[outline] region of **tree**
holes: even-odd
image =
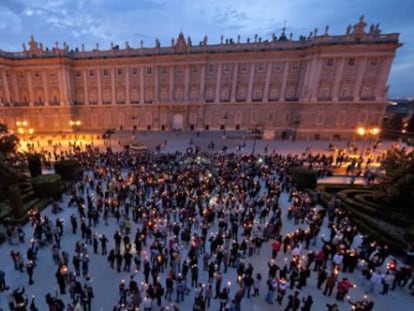
[[[403,209],[407,210],[413,207],[414,197],[413,187],[414,183],[414,150],[409,150],[405,148],[400,149],[394,148],[388,152],[386,157],[382,162],[382,166],[385,171],[384,175],[377,186],[382,194],[383,199],[394,208]]]
[[[21,175],[17,168],[16,163],[21,163],[21,161],[16,153],[19,140],[15,135],[9,133],[7,125],[3,124],[0,124],[0,188],[2,188],[0,192],[5,192],[7,197],[9,200],[11,209],[16,217],[20,217],[23,212],[23,206],[21,198],[20,190],[17,184]]]
[[[3,124],[0,123],[0,153],[7,157],[9,155],[13,153],[17,150],[17,145],[18,147],[19,140],[17,136],[13,134],[10,134],[8,130],[7,125]]]

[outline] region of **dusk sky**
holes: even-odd
[[[285,20],[288,34],[293,32],[293,38],[297,40],[300,35],[307,35],[317,27],[321,34],[329,24],[329,33],[333,35],[344,34],[348,25],[356,23],[363,14],[368,25],[380,23],[381,33],[400,33],[400,42],[404,44],[397,52],[389,80],[389,97],[414,96],[414,0],[257,0],[253,1],[249,0],[0,0],[0,49],[7,51],[22,51],[22,44],[28,42],[31,34],[46,47],[53,47],[58,40],[61,47],[65,41],[73,49],[84,44],[87,50],[93,49],[98,41],[100,49],[109,49],[111,42],[123,48],[128,40],[130,47],[140,47],[140,41],[144,39],[144,46],[153,47],[157,37],[163,46],[169,45],[182,29],[185,36],[191,36],[193,44],[197,44],[207,34],[209,43],[218,43],[221,36],[236,39],[239,34],[243,42],[257,34],[264,39],[270,39],[272,32],[279,36]]]

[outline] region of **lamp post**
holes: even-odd
[[[359,126],[361,127],[357,127],[356,131],[359,136],[363,139],[363,146],[361,152],[361,153],[363,156],[367,140],[370,140],[370,137],[374,137],[378,136],[380,132],[380,128],[375,126],[371,127],[367,127]]]
[[[26,138],[27,134],[31,135],[34,133],[34,129],[28,127],[28,122],[25,120],[21,121],[16,121],[17,131],[19,134],[23,136],[23,140],[26,141]]]
[[[104,141],[104,145],[108,146],[107,147],[111,148],[111,137],[115,132],[115,128],[103,128],[104,132],[102,138],[103,136]]]
[[[72,128],[72,130],[75,136],[75,143],[77,140],[77,133],[79,129],[79,128],[81,125],[81,121],[79,120],[71,120],[70,119],[69,124]]]

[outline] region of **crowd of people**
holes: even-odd
[[[10,256],[17,273],[28,273],[28,286],[34,286],[38,252],[50,251],[53,261],[57,288],[56,293],[44,293],[49,310],[96,310],[100,298],[89,269],[98,256],[105,256],[108,269],[123,277],[114,287],[117,294],[112,311],[178,309],[189,299],[194,311],[206,310],[217,306],[220,311],[241,311],[243,300],[252,299],[282,306],[284,310],[315,311],[314,302],[322,297],[327,300],[326,310],[374,310],[376,294],[388,295],[390,291],[406,287],[413,290],[414,280],[411,268],[392,258],[387,246],[366,236],[360,242],[356,225],[348,211],[342,207],[338,199],[322,205],[317,195],[299,191],[292,182],[291,169],[302,165],[324,171],[334,161],[330,156],[311,154],[310,150],[304,154],[284,156],[269,152],[261,155],[223,152],[157,153],[134,154],[127,151],[102,153],[93,148],[76,148],[72,151],[54,155],[55,158],[76,158],[82,165],[82,174],[78,181],[69,186],[62,200],[54,202],[52,217],[39,211],[31,216],[32,235],[29,241],[9,238],[12,248],[15,243],[28,244],[26,255],[12,249]],[[7,284],[7,275],[0,270],[0,289],[8,292],[9,310],[37,310],[35,298],[27,299],[22,288],[13,288]],[[70,251],[61,245],[66,236],[76,236],[77,240]],[[363,286],[365,295],[356,300],[352,294],[357,286]],[[255,264],[269,253],[266,270]],[[280,196],[288,196],[288,208],[284,211]],[[69,219],[61,219],[59,214],[69,210]],[[319,294],[309,294],[308,287],[318,288]],[[21,228],[9,227],[10,232],[20,232]],[[283,227],[295,228],[289,231]]]

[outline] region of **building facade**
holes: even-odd
[[[13,129],[17,120],[26,119],[37,132],[57,132],[70,130],[69,120],[80,120],[82,131],[92,131],[110,127],[127,130],[211,130],[226,129],[230,130],[260,128],[274,134],[276,138],[293,137],[312,139],[325,138],[349,138],[357,126],[375,126],[381,124],[387,102],[387,81],[396,49],[400,46],[398,33],[381,34],[378,25],[372,25],[368,31],[362,16],[358,23],[347,28],[344,35],[328,35],[328,26],[321,35],[316,29],[308,36],[294,40],[283,31],[279,38],[274,35],[269,41],[256,37],[246,42],[221,38],[220,44],[208,44],[207,36],[196,46],[181,33],[168,47],[161,47],[157,39],[153,48],[143,47],[133,48],[126,42],[124,48],[112,45],[110,50],[100,50],[98,45],[92,52],[83,48],[72,50],[66,45],[46,48],[32,38],[22,52],[0,52],[0,121]]]

